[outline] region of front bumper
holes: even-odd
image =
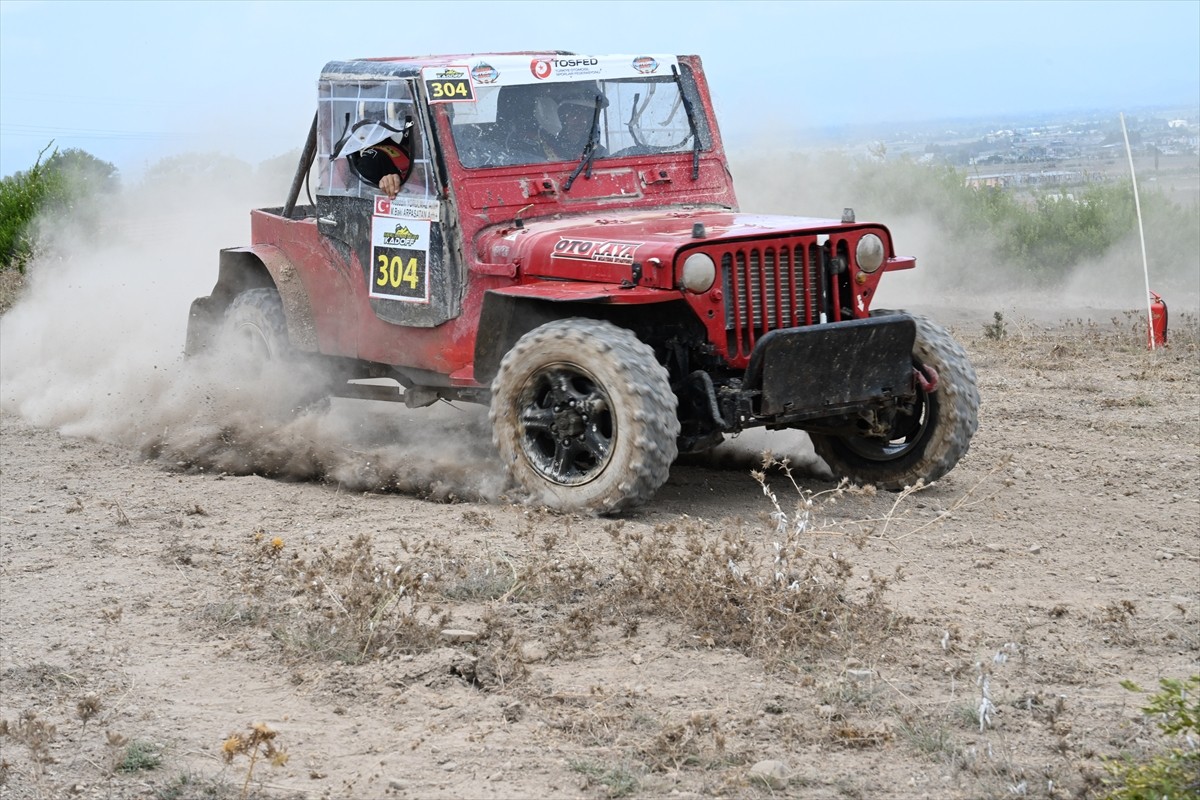
[[[913,358],[916,328],[913,318],[899,313],[886,316],[771,331],[757,342],[742,382],[742,393],[749,401],[750,418],[742,424],[777,426],[889,406],[914,395]]]

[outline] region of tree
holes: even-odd
[[[46,169],[59,174],[73,192],[88,194],[97,193],[111,194],[119,190],[119,177],[117,168],[111,163],[100,159],[83,150],[76,148],[70,148],[54,152],[46,163]]]
[[[16,269],[22,272],[34,249],[34,240],[30,230],[35,217],[48,205],[62,202],[67,194],[61,175],[42,163],[42,156],[53,146],[52,142],[40,152],[34,165],[28,170],[4,177],[0,184],[0,269]]]
[[[100,159],[81,149],[71,148],[61,151],[54,149],[52,140],[39,154],[35,163],[29,170],[17,172],[0,180],[0,269],[16,269],[22,272],[35,251],[36,241],[35,219],[43,213],[63,212],[71,208],[72,203],[98,193],[113,193],[119,190],[118,170],[114,165]]]

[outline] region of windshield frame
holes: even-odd
[[[462,121],[468,102],[430,102],[442,141],[447,143],[459,167],[469,171],[514,167],[523,168],[582,163],[584,157],[595,162],[648,155],[696,158],[697,152],[711,152],[717,145],[708,109],[690,63],[672,58],[670,63],[652,74],[642,74],[565,79],[546,85],[523,81],[498,86],[474,85],[471,102],[491,103],[475,116],[487,122],[475,123]],[[504,93],[535,96],[519,119],[530,133],[538,120],[532,105],[540,96],[595,95],[598,90],[604,98],[598,115],[599,131],[590,153],[584,153],[589,136],[581,137],[577,151],[554,151],[550,146],[516,148],[511,144],[488,140],[488,136],[502,133],[501,104],[505,99]],[[656,112],[666,117],[667,124],[654,127],[638,124],[656,93],[660,93]],[[539,135],[545,139],[547,130],[539,125]],[[475,135],[478,148],[469,137]]]

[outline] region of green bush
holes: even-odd
[[[1172,748],[1143,762],[1137,762],[1127,759],[1112,759],[1105,765],[1117,784],[1107,796],[1107,800],[1180,800],[1200,797],[1200,688],[1200,675],[1194,675],[1185,680],[1161,679],[1159,692],[1150,696],[1150,702],[1141,710],[1153,719],[1163,736],[1184,738],[1184,746]],[[1123,681],[1122,686],[1131,691],[1144,691],[1130,681]]]
[[[22,272],[33,254],[36,244],[35,221],[39,214],[49,211],[60,211],[69,208],[72,201],[100,192],[115,192],[118,188],[117,170],[115,166],[79,149],[69,148],[60,152],[56,150],[43,162],[43,155],[54,146],[52,142],[40,152],[34,165],[28,170],[15,173],[0,180],[0,269],[15,269]]]
[[[58,201],[67,196],[62,174],[50,169],[41,160],[49,146],[39,153],[37,161],[29,170],[4,177],[0,183],[0,269],[16,269],[23,272],[25,264],[32,254],[34,246],[32,224],[36,216],[47,204]]]
[[[1101,185],[1083,188],[1071,196],[1058,193],[1035,194],[1033,207],[1017,207],[1012,214],[1013,223],[1010,235],[1003,240],[1002,254],[1015,262],[1024,264],[1033,278],[1057,278],[1063,269],[1101,256],[1118,241],[1136,230],[1136,217],[1131,188],[1119,185]]]
[[[161,764],[162,760],[161,749],[155,744],[139,740],[135,740],[127,745],[124,755],[116,768],[121,772],[132,772],[157,769]]]
[[[1020,196],[999,188],[969,188],[962,173],[950,167],[931,167],[903,159],[889,162],[859,164],[849,195],[870,196],[887,219],[918,209],[939,221],[942,236],[991,251],[1003,262],[1011,264],[1032,284],[1047,284],[1062,278],[1077,266],[1097,261],[1121,245],[1136,241],[1138,230],[1136,207],[1131,184],[1127,182],[1038,191],[1022,200]],[[1153,263],[1170,267],[1196,258],[1200,248],[1200,217],[1158,192],[1141,188],[1140,197],[1148,259]]]

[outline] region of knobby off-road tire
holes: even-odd
[[[225,311],[225,331],[241,354],[253,363],[284,359],[290,355],[286,319],[281,298],[277,290],[270,288],[255,288],[238,293]]]
[[[863,437],[839,437],[810,433],[815,451],[828,465],[835,476],[848,478],[860,484],[872,484],[895,491],[914,485],[919,479],[929,483],[946,474],[967,453],[970,440],[977,428],[979,400],[975,371],[962,347],[942,327],[923,317],[912,315],[917,327],[913,358],[916,366],[929,365],[939,376],[934,392],[926,393],[918,386],[915,416],[898,419],[894,438],[886,440]],[[878,315],[904,312],[878,311]]]
[[[223,326],[224,345],[231,349],[227,364],[250,385],[271,398],[272,411],[294,414],[302,412],[324,412],[330,406],[330,388],[328,376],[322,375],[317,363],[291,346],[281,297],[275,288],[256,288],[244,291],[235,296],[226,309]]]
[[[647,502],[666,480],[677,453],[677,399],[670,387],[667,371],[656,360],[652,349],[630,332],[606,322],[575,318],[550,322],[524,335],[504,357],[492,385],[490,413],[494,442],[512,479],[539,501],[562,511],[586,510],[604,515]]]

